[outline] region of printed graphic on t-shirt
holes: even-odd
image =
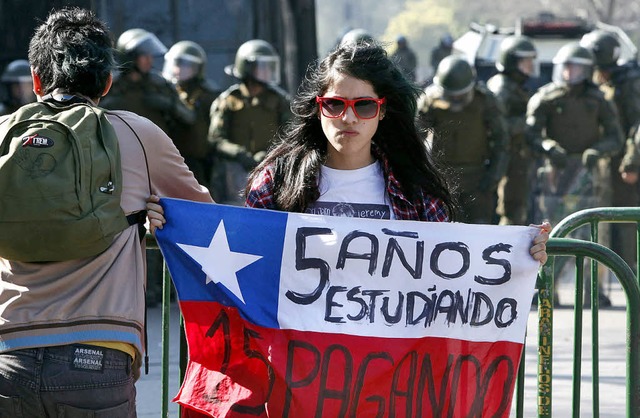
[[[329,216],[335,216],[359,218],[380,219],[390,219],[390,209],[389,205],[379,204],[351,203],[339,202],[333,202],[317,201],[305,211],[308,213]]]

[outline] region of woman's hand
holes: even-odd
[[[147,200],[146,208],[147,210],[147,215],[149,222],[150,232],[155,235],[156,228],[162,229],[164,224],[166,220],[164,216],[164,211],[162,207],[159,203],[160,198],[155,195],[151,195]]]
[[[544,222],[540,225],[529,225],[536,227],[540,229],[540,233],[535,237],[532,243],[532,247],[530,249],[530,253],[534,259],[540,262],[540,264],[545,264],[547,260],[548,256],[546,252],[546,244],[549,238],[549,234],[552,228],[549,222]]]

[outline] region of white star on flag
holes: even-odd
[[[240,300],[245,304],[236,273],[249,265],[262,258],[262,256],[231,251],[229,247],[227,236],[223,221],[221,221],[208,247],[202,247],[185,244],[176,244],[202,267],[202,270],[207,276],[206,284],[213,282],[222,284]]]

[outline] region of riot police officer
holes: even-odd
[[[618,153],[623,144],[623,136],[614,104],[606,99],[604,95],[592,81],[592,74],[595,60],[593,54],[577,42],[571,42],[561,47],[553,59],[552,82],[543,86],[533,95],[528,104],[526,138],[533,148],[547,157],[547,164],[540,172],[539,180],[543,191],[538,200],[539,215],[556,223],[566,216],[578,210],[596,206],[606,206],[609,202],[610,187],[607,162],[609,158]],[[600,227],[599,235],[601,243],[608,242],[608,230]],[[600,292],[600,305],[610,305],[610,301]]]
[[[640,120],[640,69],[636,61],[622,64],[618,63],[620,52],[620,42],[613,33],[599,29],[584,35],[580,43],[594,54],[595,60],[595,68],[593,80],[598,84],[608,100],[612,100],[616,104],[620,124],[627,141],[632,142],[635,131]],[[623,150],[611,157],[610,169],[612,192],[612,206],[638,206],[640,199],[636,185],[632,179],[637,179],[637,170],[631,166],[621,164],[623,159]],[[612,238],[611,242],[612,248],[631,266],[635,265],[636,259],[636,230],[632,225],[618,224],[611,224]]]
[[[195,113],[182,103],[174,87],[152,68],[156,57],[161,57],[167,50],[166,46],[151,32],[138,28],[134,28],[123,32],[118,39],[116,45],[121,73],[114,81],[110,92],[101,102],[101,106],[108,109],[128,110],[150,119],[167,133],[171,137],[175,136],[176,122],[191,124],[195,121]]]
[[[498,73],[488,80],[487,86],[495,95],[502,105],[505,112],[505,118],[510,139],[510,155],[507,173],[500,182],[498,189],[498,203],[497,212],[500,217],[500,225],[529,223],[528,212],[533,158],[530,148],[526,142],[524,137],[527,103],[530,97],[530,93],[524,86],[529,78],[538,74],[537,51],[530,39],[524,36],[509,36],[502,41],[496,66]]]
[[[477,81],[475,71],[468,62],[459,56],[451,55],[443,59],[438,66],[432,85],[428,86],[418,102],[418,116],[430,131],[431,151],[435,159],[438,159],[458,177],[458,197],[462,222],[475,223],[493,223],[495,215],[495,192],[499,181],[506,171],[508,160],[508,137],[502,111],[496,98],[482,83]]]
[[[205,76],[205,69],[207,58],[205,51],[199,44],[191,41],[180,41],[173,45],[164,56],[163,76],[173,84],[178,92],[180,99],[185,106],[195,112],[196,117],[194,124],[186,124],[179,122],[172,139],[191,170],[200,184],[208,185],[210,178],[210,145],[207,138],[210,121],[210,116],[209,112],[213,101],[220,93],[219,87]]]
[[[549,165],[555,171],[566,176],[565,181],[559,181],[557,175],[554,175],[558,187],[569,186],[574,176],[582,169],[590,171],[597,168],[598,162],[618,153],[624,142],[615,107],[591,81],[594,62],[593,54],[575,41],[562,47],[553,59],[554,66],[552,78],[552,82],[542,87],[533,95],[528,104],[526,138],[533,148],[547,157]],[[596,171],[596,179],[602,178],[603,174]]]
[[[4,102],[0,104],[0,114],[7,114],[12,113],[20,107],[26,104],[36,101],[36,97],[33,92],[33,88],[29,62],[23,59],[19,59],[10,62],[4,70],[0,78],[4,90],[3,92]]]
[[[241,204],[240,191],[245,189],[248,172],[263,159],[274,135],[278,128],[290,118],[289,96],[279,87],[280,77],[280,59],[273,46],[264,40],[254,39],[244,43],[237,49],[234,64],[226,67],[224,72],[237,78],[240,82],[231,86],[213,102],[210,113],[211,123],[209,130],[209,139],[215,148],[217,157],[223,164],[214,165],[214,178],[211,183],[222,184],[222,186],[212,186],[216,193],[220,193],[217,200],[233,204]],[[223,167],[223,172],[218,171],[218,167]]]
[[[409,47],[407,39],[404,35],[399,35],[396,40],[396,50],[391,54],[391,58],[397,63],[398,67],[402,70],[406,77],[412,81],[416,82],[416,77],[417,57],[414,51]]]
[[[438,44],[431,51],[430,62],[434,75],[438,66],[442,59],[452,54],[453,46],[454,39],[449,33],[445,33],[440,39]]]

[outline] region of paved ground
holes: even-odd
[[[162,348],[161,337],[161,307],[148,309],[148,326],[150,366],[148,375],[144,375],[144,371],[136,385],[137,391],[137,408],[138,418],[161,418],[162,405],[161,368],[161,352]],[[170,328],[169,384],[169,402],[179,390],[179,309],[177,303],[171,303]],[[178,405],[170,401],[168,417],[178,418]]]
[[[624,309],[625,300],[620,287],[613,285],[611,292],[614,307],[600,311],[600,418],[620,418],[625,416],[625,363],[626,313]],[[562,418],[571,416],[572,407],[573,333],[573,308],[563,307],[554,310],[554,350],[553,373],[553,416]],[[137,384],[138,396],[138,418],[156,418],[161,416],[161,312],[160,308],[153,308],[149,310],[149,328],[150,374],[142,376]],[[524,417],[535,417],[537,391],[536,387],[537,373],[537,312],[532,310],[529,317],[529,327],[525,360],[525,402]],[[593,417],[592,403],[590,310],[585,310],[582,372],[581,385],[582,396],[580,416],[584,418]],[[178,341],[178,309],[175,303],[171,306],[171,337],[169,398],[173,397],[179,388],[178,379],[179,362]],[[566,304],[573,300],[571,283],[560,283],[560,302]],[[178,406],[170,402],[169,417],[176,418],[178,414]]]

